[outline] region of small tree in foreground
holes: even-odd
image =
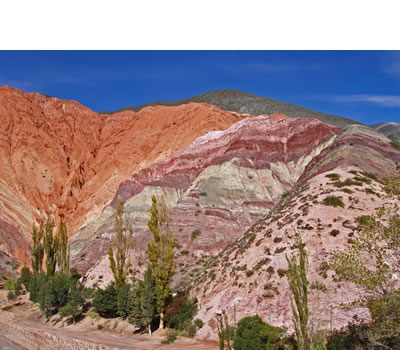
[[[156,292],[156,300],[157,310],[160,315],[160,328],[164,328],[164,316],[166,300],[170,293],[170,284],[176,268],[175,249],[175,239],[169,227],[170,219],[164,197],[158,199],[153,194],[152,198],[151,215],[148,226],[153,235],[153,239],[148,245],[148,255],[153,276],[155,280]]]
[[[132,247],[133,243],[133,237],[132,239],[133,231],[132,226],[129,220],[124,215],[124,202],[120,201],[117,206],[115,221],[115,236],[113,239],[112,247],[110,247],[108,252],[110,265],[114,278],[116,288],[119,288],[126,284],[126,280],[129,274],[130,262],[128,258],[129,251]]]
[[[293,317],[293,324],[298,345],[299,350],[309,350],[312,344],[309,321],[310,315],[308,304],[309,283],[307,277],[309,265],[307,253],[300,234],[296,232],[297,247],[299,251],[299,259],[295,255],[289,258],[286,254],[286,259],[288,263],[287,279],[293,295],[291,302]]]

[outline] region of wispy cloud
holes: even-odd
[[[6,85],[17,89],[24,90],[31,88],[33,85],[33,83],[29,81],[23,80],[9,80],[0,78],[0,86],[2,86]]]
[[[333,99],[339,102],[364,102],[371,103],[387,107],[400,107],[400,95],[380,95],[360,94],[354,95],[348,95],[334,96]]]
[[[400,78],[400,51],[395,51],[397,52],[390,52],[390,54],[385,56],[384,62],[383,63],[382,70],[386,73],[395,77]]]
[[[254,73],[258,74],[294,72],[308,71],[317,71],[335,68],[335,66],[330,64],[318,63],[288,63],[266,62],[248,62],[246,63],[238,63],[230,64],[226,63],[222,64],[216,64],[215,67],[220,70],[224,70],[232,73],[232,72],[236,73],[240,72],[245,73]]]

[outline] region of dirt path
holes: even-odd
[[[214,343],[200,342],[191,338],[180,337],[172,344],[160,344],[165,336],[159,334],[147,335],[138,335],[127,332],[119,334],[108,329],[98,330],[88,329],[88,322],[66,327],[53,326],[48,323],[45,323],[38,310],[34,311],[30,302],[25,302],[18,306],[14,307],[8,311],[0,310],[0,349],[27,350],[53,350],[88,349],[105,350],[114,349],[118,350],[122,349],[137,350],[215,350],[219,347]]]

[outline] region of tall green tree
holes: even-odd
[[[67,231],[65,223],[61,220],[59,227],[58,234],[58,240],[57,259],[56,257],[57,263],[57,270],[62,274],[68,275],[70,271],[70,247],[68,243],[68,238]]]
[[[291,304],[293,316],[293,323],[299,350],[310,350],[312,343],[309,320],[310,316],[308,305],[309,284],[307,276],[309,267],[308,257],[300,234],[296,231],[296,237],[297,247],[299,251],[299,259],[295,255],[289,258],[286,254],[286,258],[288,265],[287,277],[290,288],[293,294],[291,300]]]
[[[110,265],[114,278],[116,288],[122,287],[126,282],[131,264],[128,258],[129,251],[133,245],[133,231],[131,222],[124,216],[124,202],[120,201],[117,206],[114,230],[115,228],[115,234],[112,245],[109,249],[108,253],[109,257]]]
[[[44,254],[44,249],[42,241],[43,235],[43,228],[41,224],[40,228],[38,232],[34,224],[32,226],[32,238],[33,244],[31,261],[33,273],[35,275],[41,274],[42,270]]]
[[[57,257],[59,246],[59,237],[53,233],[55,225],[53,220],[48,217],[44,228],[43,245],[46,256],[46,272],[48,276],[53,276],[56,271],[57,261]]]
[[[170,219],[164,197],[157,198],[153,194],[152,199],[152,205],[150,211],[151,214],[148,222],[148,226],[153,235],[153,239],[148,244],[148,258],[149,258],[153,276],[155,280],[156,292],[156,301],[157,311],[160,316],[160,322],[159,327],[164,329],[164,317],[166,300],[170,293],[170,286],[172,278],[175,272],[176,265],[175,250],[175,238],[170,229]]]

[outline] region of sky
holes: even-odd
[[[124,107],[140,105],[153,101],[172,101],[219,89],[234,89],[294,104],[321,112],[342,116],[367,124],[389,121],[400,122],[400,51],[213,51],[7,51],[2,50],[0,54],[0,86],[7,85],[28,92],[37,92],[64,99],[75,100],[95,111],[114,110]]]

